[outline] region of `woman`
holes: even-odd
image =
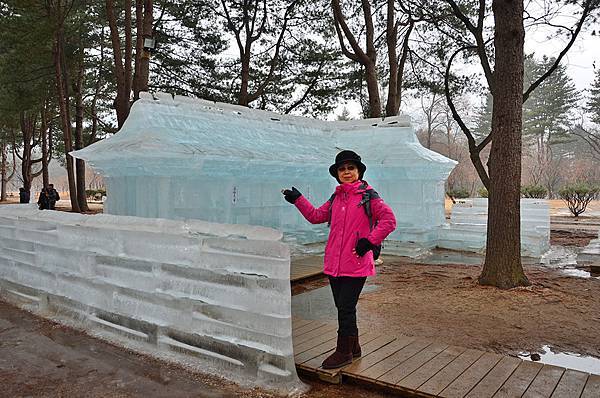
[[[324,257],[324,273],[328,276],[338,314],[338,334],[336,351],[323,362],[322,367],[326,369],[337,368],[351,363],[353,358],[361,356],[356,319],[356,305],[367,277],[375,275],[373,252],[396,227],[396,221],[393,212],[362,178],[367,168],[361,161],[361,157],[353,151],[346,150],[337,154],[334,164],[330,166],[329,172],[339,183],[332,197],[317,209],[295,188],[282,191],[286,200],[295,205],[304,217],[313,224],[330,222],[330,230]],[[370,209],[371,217],[366,214]]]

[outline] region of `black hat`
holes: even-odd
[[[356,153],[352,151],[348,150],[343,150],[337,154],[335,159],[335,163],[330,166],[329,169],[330,174],[339,182],[337,170],[340,166],[346,162],[350,162],[354,163],[358,167],[359,173],[359,179],[362,179],[365,171],[366,171],[366,167],[361,161],[361,157]]]

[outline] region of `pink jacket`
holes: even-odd
[[[365,237],[374,245],[380,244],[396,227],[396,219],[390,207],[381,199],[371,199],[371,207],[373,218],[373,224],[378,223],[371,232],[368,218],[363,207],[359,206],[364,190],[360,188],[362,180],[351,184],[341,184],[336,187],[331,214],[330,230],[324,257],[324,273],[335,277],[340,276],[362,277],[375,275],[375,270],[372,250],[368,252],[362,257],[357,257],[351,252],[359,239]],[[329,221],[329,213],[330,201],[325,202],[320,208],[316,208],[302,195],[296,200],[295,205],[305,218],[313,224],[323,223]],[[371,189],[370,185],[365,189]]]

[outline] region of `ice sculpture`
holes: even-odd
[[[244,385],[264,387],[285,394],[304,391],[305,387],[298,379],[293,357],[290,278],[290,255],[288,246],[281,242],[281,231],[257,226],[213,224],[197,220],[170,220],[108,215],[88,216],[66,212],[42,211],[27,205],[0,206],[0,296],[43,316],[62,321],[129,348],[180,363],[195,369],[228,378]]]
[[[199,219],[222,223],[263,225],[283,230],[288,241],[306,243],[325,241],[327,232],[327,225],[314,226],[307,223],[295,209],[282,199],[280,189],[294,185],[317,206],[329,199],[336,183],[326,171],[337,153],[344,148],[359,152],[368,168],[364,177],[392,207],[399,221],[397,230],[388,240],[424,247],[436,246],[438,229],[444,224],[444,182],[456,162],[421,146],[407,116],[335,122],[284,115],[238,106],[164,94],[145,95],[133,104],[130,115],[118,134],[73,153],[75,157],[84,159],[105,176],[108,194],[104,212],[109,214],[176,219]]]
[[[462,203],[455,204],[452,209],[451,221],[440,230],[439,236],[438,247],[476,252],[481,252],[485,250],[487,234],[487,214],[488,200],[484,198],[465,199]],[[549,205],[546,199],[521,199],[520,203],[521,219],[521,252],[523,256],[540,257],[550,249],[550,222]]]

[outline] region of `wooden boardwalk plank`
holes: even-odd
[[[521,397],[542,368],[544,365],[538,362],[526,361],[522,361],[515,371],[496,393],[493,398],[508,398]]]
[[[389,344],[384,346],[368,355],[364,355],[358,360],[354,361],[352,365],[345,369],[349,376],[353,376],[360,375],[360,373],[398,351],[414,341],[415,337],[399,336]]]
[[[577,370],[567,369],[564,373],[554,391],[551,397],[556,398],[579,397],[583,390],[587,381],[589,374]]]
[[[300,353],[295,353],[294,359],[297,364],[300,364],[305,362],[324,353],[332,350],[336,347],[337,339],[337,333],[336,331],[334,337],[329,340],[322,343],[310,349]]]
[[[469,398],[475,398],[492,397],[508,379],[517,368],[523,360],[518,358],[505,356],[491,369],[484,378],[480,380],[478,384],[471,390],[467,396]]]
[[[378,378],[378,381],[394,385],[412,373],[427,362],[443,351],[448,348],[448,344],[433,343],[418,353]]]
[[[407,377],[401,380],[398,384],[400,386],[409,389],[416,390],[441,370],[452,361],[464,352],[467,348],[452,346],[450,346]]]
[[[331,370],[325,370],[320,368],[322,363],[335,349],[335,344],[332,349],[301,364],[302,368],[316,369],[321,372],[332,373],[336,372],[337,373],[341,372],[342,368],[335,369]],[[378,337],[379,333],[366,333],[361,336],[362,344],[365,344],[374,339]]]
[[[586,385],[582,393],[581,398],[595,398],[600,397],[600,375],[591,374],[588,378]]]
[[[386,335],[382,335],[378,332],[368,332],[361,336],[361,341],[362,355],[367,355],[372,352],[384,345],[388,343],[393,339]],[[318,372],[327,374],[340,373],[346,368],[344,367],[337,369],[323,369],[319,367]],[[350,364],[345,367],[352,365]]]
[[[455,380],[441,392],[440,396],[447,398],[462,398],[501,360],[502,356],[494,353],[486,353],[482,356],[466,370]]]
[[[309,340],[302,343],[297,343],[294,341],[295,344],[293,346],[295,356],[296,355],[300,354],[310,349],[320,345],[326,342],[330,342],[330,340],[335,340],[337,337],[337,329],[331,329],[326,332],[319,335]],[[335,341],[333,344],[335,345]]]
[[[550,397],[554,389],[558,383],[565,370],[564,368],[551,365],[544,365],[537,375],[536,377],[523,395],[523,398],[546,398]]]
[[[437,395],[458,377],[467,369],[481,357],[485,354],[483,351],[472,349],[468,349],[451,362],[439,372],[425,383],[419,387],[419,391],[432,395]]]
[[[311,323],[315,321],[313,320],[308,320],[297,318],[292,318],[292,329],[294,330],[300,327],[310,324]]]
[[[338,325],[334,324],[324,324],[324,325],[305,333],[298,336],[293,336],[293,342],[297,345],[313,339],[318,336],[328,332],[332,330],[337,330]]]
[[[382,361],[372,366],[360,374],[361,377],[366,378],[376,379],[410,358],[431,344],[431,342],[423,340],[415,340],[407,346],[396,352]]]
[[[311,359],[332,351],[336,348],[337,342],[337,331],[335,331],[335,336],[330,340],[323,342],[323,343],[297,355],[295,355],[295,364],[301,364]],[[364,332],[359,331],[359,335],[364,337]]]
[[[400,394],[423,397],[468,398],[600,398],[600,376],[565,368],[522,360],[517,358],[444,344],[407,336],[395,336],[378,332],[361,332],[362,357],[354,359],[352,364],[336,369],[321,369],[321,362],[335,350],[337,335],[337,323],[292,318],[293,339],[296,367],[305,371],[312,372],[323,380],[340,384],[343,376],[369,382],[373,385],[385,386]]]

